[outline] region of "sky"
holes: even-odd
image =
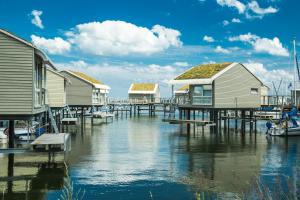
[[[86,73],[100,80],[111,87],[110,98],[126,98],[130,83],[137,82],[154,82],[160,84],[161,96],[166,97],[171,95],[171,90],[168,81],[191,67],[206,63],[237,62],[242,63],[272,89],[274,84],[277,88],[281,79],[283,80],[280,90],[283,94],[288,92],[287,86],[293,80],[293,51],[292,40],[300,37],[299,21],[300,14],[297,10],[300,6],[300,1],[294,0],[153,0],[97,0],[59,0],[45,0],[41,1],[33,0],[0,0],[0,27],[14,34],[31,42],[44,51],[56,66],[60,69],[70,69]],[[300,43],[297,43],[298,51]]]

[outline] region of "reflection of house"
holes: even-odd
[[[47,79],[46,83],[47,87],[47,96],[46,100],[47,104],[51,107],[59,108],[67,106],[66,105],[66,89],[67,79],[61,74],[57,71],[47,68]]]
[[[110,87],[95,79],[83,73],[79,72],[72,71],[66,70],[68,71],[62,71],[61,73],[69,80],[71,84],[67,84],[66,88],[67,96],[67,104],[72,106],[79,105],[91,105],[96,106],[105,105],[107,102],[107,94],[109,93]]]
[[[188,103],[189,99],[189,85],[184,85],[174,92],[175,96],[175,99],[176,103],[181,104]]]
[[[190,104],[194,106],[201,106],[219,108],[255,108],[260,107],[261,102],[261,88],[264,84],[245,67],[241,64],[237,63],[222,63],[218,64],[206,64],[197,66],[192,68],[178,76],[173,81],[172,79],[171,84],[190,84],[189,91]]]
[[[128,91],[128,93],[129,101],[132,103],[146,103],[153,102],[151,103],[159,102],[160,100],[160,94],[159,85],[154,83],[132,83]]]
[[[260,171],[263,165],[263,161],[266,155],[267,144],[257,145],[257,142],[248,137],[243,137],[240,135],[235,135],[238,137],[227,137],[227,134],[215,136],[212,134],[203,134],[200,140],[187,140],[186,142],[178,143],[179,146],[176,146],[174,152],[180,150],[180,153],[176,152],[176,161],[172,167],[172,169],[177,171],[172,171],[173,174],[181,173],[186,175],[184,182],[199,191],[215,191],[222,194],[224,193],[241,194],[247,191],[252,185]],[[232,129],[228,134],[234,133]],[[177,161],[182,157],[181,162]]]
[[[4,153],[4,157],[0,157],[1,168],[0,173],[0,177],[1,199],[30,199],[41,200],[46,198],[47,193],[51,190],[59,190],[63,188],[64,184],[65,168],[62,162],[63,160],[63,156],[59,155],[56,156],[56,167],[52,168],[38,166],[47,166],[48,161],[49,159],[47,155],[45,156],[41,155],[37,156],[21,155],[12,154],[6,155]]]
[[[50,62],[44,53],[38,49],[32,44],[4,30],[0,29],[0,118],[3,119],[17,119],[15,118],[24,119],[30,118],[34,115],[37,115],[45,111],[45,99],[46,69],[45,64]]]

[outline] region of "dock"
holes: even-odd
[[[31,145],[32,149],[38,151],[61,152],[66,151],[70,151],[71,146],[70,143],[70,134],[66,133],[61,133],[55,134],[45,133],[32,142]]]
[[[198,126],[215,126],[216,124],[212,121],[195,120],[189,120],[173,119],[163,119],[163,122],[169,122],[171,124],[194,124]]]
[[[77,118],[63,118],[61,121],[62,125],[76,125],[78,120]]]

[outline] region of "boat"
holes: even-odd
[[[289,136],[300,136],[300,126],[295,126],[290,122],[282,122],[278,124],[274,123],[272,123],[271,127],[268,127],[267,134],[271,136],[280,136],[284,137]],[[286,128],[286,123],[288,126],[288,128]]]
[[[290,111],[286,112],[282,111],[282,113],[281,117],[278,121],[277,123],[276,123],[271,120],[269,120],[266,124],[267,130],[267,134],[273,136],[300,136],[300,125],[299,127],[300,122],[298,116],[296,89],[296,73],[298,73],[298,77],[300,80],[300,71],[298,66],[296,50],[296,42],[295,40],[293,41],[294,47],[294,71],[295,69],[294,78],[294,92],[295,90],[294,99],[294,105]]]
[[[34,121],[32,122],[32,126],[29,126],[25,123],[21,121],[17,121],[15,128],[14,134],[16,139],[22,141],[26,141],[34,139],[34,138],[39,136],[45,132],[45,128],[43,127],[38,127],[39,123]],[[2,127],[4,128],[0,128],[0,139],[3,141],[7,141],[8,137],[8,132],[9,132],[8,128]]]

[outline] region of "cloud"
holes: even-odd
[[[217,3],[222,6],[232,7],[238,10],[239,13],[241,14],[245,12],[246,8],[245,4],[244,4],[237,0],[217,0]]]
[[[280,56],[289,56],[289,53],[287,49],[283,47],[283,46],[278,37],[274,37],[273,39],[266,38],[262,38],[256,35],[249,33],[247,34],[241,35],[233,37],[229,37],[228,41],[240,41],[245,42],[251,44],[255,51],[261,53],[267,53],[271,55]]]
[[[231,51],[220,46],[217,46],[214,51],[217,53],[229,54]]]
[[[231,21],[225,20],[221,23],[223,23],[223,26],[227,26],[231,23],[242,23],[240,19],[236,18],[233,18]]]
[[[227,20],[224,20],[223,22],[223,26],[226,26],[230,24],[231,23]]]
[[[257,1],[253,1],[249,3],[248,2],[248,7],[252,12],[261,16],[268,14],[271,14],[279,12],[277,11],[279,10],[270,6],[268,8],[264,8],[264,9],[260,7]]]
[[[175,62],[174,65],[180,67],[185,67],[189,66],[189,63],[187,62]]]
[[[42,11],[36,10],[32,10],[31,15],[32,16],[34,17],[31,19],[31,23],[40,28],[43,29],[44,27],[42,23],[42,21],[40,17],[43,13]]]
[[[44,50],[50,54],[63,54],[71,50],[71,44],[67,41],[66,41],[59,37],[55,37],[54,39],[47,39],[43,37],[40,37],[35,35],[31,35],[31,39],[33,44],[37,46],[39,48],[43,50]]]
[[[66,33],[66,35],[71,43],[73,44],[84,53],[95,55],[115,55],[119,56],[133,54],[149,55],[163,51],[171,47],[181,47],[182,45],[180,38],[181,33],[177,30],[158,25],[153,26],[151,29],[134,25],[134,24],[122,21],[112,21],[109,20],[101,22],[91,22],[77,25],[74,29]]]
[[[244,63],[245,68],[246,67],[254,74],[265,84],[272,88],[272,82],[280,82],[278,81],[283,80],[289,82],[290,82],[293,80],[293,76],[291,72],[284,69],[275,69],[269,70],[261,63]]]
[[[262,18],[264,15],[269,14],[273,14],[278,12],[279,11],[278,9],[271,6],[270,6],[266,8],[261,8],[257,1],[252,1],[246,4],[245,4],[238,0],[216,0],[219,5],[223,7],[225,6],[234,8],[240,13],[238,14],[243,14],[247,17],[245,18]]]
[[[203,38],[204,41],[209,42],[210,42],[210,43],[215,41],[213,37],[205,35]]]
[[[234,18],[230,21],[233,23],[242,23],[240,19],[236,18]]]
[[[88,63],[82,60],[78,60],[69,62],[65,63],[54,63],[60,70],[65,69],[73,70],[82,72],[90,75],[102,81],[108,85],[112,88],[110,96],[117,97],[127,97],[127,92],[129,87],[132,82],[154,82],[160,84],[161,94],[170,96],[171,90],[167,84],[169,80],[175,77],[179,74],[183,72],[187,68],[174,66],[173,64],[169,65],[147,64],[122,62],[118,63],[100,62],[102,63]]]

